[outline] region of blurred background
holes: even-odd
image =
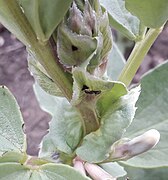
[[[25,132],[27,135],[28,150],[28,154],[33,155],[37,155],[39,148],[39,144],[42,138],[47,132],[48,127],[48,123],[50,120],[50,116],[46,113],[41,110],[36,99],[32,88],[34,81],[28,70],[27,61],[26,59],[27,55],[26,50],[23,44],[21,43],[12,35],[0,24],[0,85],[6,85],[14,95],[21,109],[22,114],[25,122]],[[133,81],[135,83],[139,82],[141,76],[150,69],[155,67],[157,65],[168,59],[168,27],[167,25],[152,47],[138,71]],[[118,34],[113,30],[114,35],[114,39],[125,56],[127,58],[133,46],[133,43],[129,41],[120,34]]]

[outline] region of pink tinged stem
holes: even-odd
[[[86,176],[86,173],[83,162],[75,159],[73,161],[73,167],[82,174]]]
[[[117,179],[113,177],[108,173],[102,169],[102,168],[95,164],[91,164],[87,162],[84,164],[84,166],[87,172],[93,180],[115,180]]]

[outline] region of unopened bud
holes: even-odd
[[[85,175],[86,175],[85,169],[84,166],[83,161],[76,159],[74,159],[73,162],[73,167],[82,174]]]
[[[97,35],[98,35],[97,32],[97,27],[98,29],[97,24],[97,19],[95,11],[93,10],[89,2],[88,1],[88,0],[85,1],[84,16],[84,20],[86,29],[89,31],[89,35],[93,37]]]
[[[111,32],[109,24],[108,15],[107,13],[102,11],[100,4],[98,0],[92,1],[94,0],[83,0],[85,1],[78,0],[74,0],[71,7],[63,20],[57,28],[55,39],[57,42],[57,52],[60,62],[67,71],[71,70],[75,67],[81,67],[85,70],[92,74],[97,75],[100,77],[104,74],[106,67],[104,62],[107,62],[107,56],[112,46],[112,39]]]
[[[112,152],[110,156],[110,159],[115,160],[126,160],[131,158],[135,156],[143,153],[149,150],[155,146],[159,141],[160,137],[160,133],[157,130],[153,129],[152,129],[139,136],[134,138],[134,139],[128,141],[128,138],[126,141],[128,142],[122,143],[117,144],[113,146],[112,147]]]
[[[76,4],[74,2],[71,8],[70,7],[68,22],[69,26],[72,31],[73,32],[77,32],[75,33],[79,34],[83,26],[83,18],[80,10],[78,9]]]
[[[86,162],[84,166],[86,170],[90,176],[93,180],[115,180],[117,179],[113,177],[108,173],[102,169],[102,168],[95,164],[91,164]]]

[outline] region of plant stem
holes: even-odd
[[[22,34],[24,40],[23,41],[27,47],[28,51],[34,56],[34,58],[38,60],[45,69],[48,74],[53,80],[60,89],[65,96],[69,101],[71,100],[72,92],[72,80],[68,73],[64,72],[63,68],[60,66],[59,62],[58,57],[55,56],[52,50],[51,46],[48,42],[44,44],[38,41],[37,37],[33,30],[31,26],[21,9],[17,1],[13,0],[4,0],[3,4],[5,4],[5,8],[7,8],[12,18],[12,21],[14,25],[16,25]]]
[[[144,39],[136,43],[134,48],[130,56],[129,57],[127,62],[120,75],[118,80],[122,82],[127,86],[129,86],[139,67],[144,59],[144,58],[152,45],[158,36],[162,31],[163,27],[162,27],[158,29],[149,29],[149,30],[146,35]]]
[[[50,42],[44,43],[43,43],[38,40],[36,35],[26,17],[19,6],[19,4],[14,0],[3,0],[3,5],[7,11],[8,15],[10,14],[10,19],[13,24],[18,28],[14,29],[13,29],[7,24],[5,24],[10,31],[17,35],[18,39],[20,39],[26,46],[28,51],[34,58],[40,62],[40,63],[45,69],[48,74],[60,89],[68,100],[70,101],[72,97],[72,78],[69,73],[64,72],[63,68],[60,65],[58,57],[56,55],[51,46]],[[83,124],[84,134],[87,134],[99,128],[99,121],[97,117],[97,115],[94,109],[89,107],[88,106],[89,103],[85,103],[83,104],[81,103],[80,107],[76,107],[79,112],[81,116]],[[16,29],[19,30],[17,33]]]
[[[83,132],[84,130],[83,134],[86,135],[92,132],[97,130],[99,127],[99,120],[96,112],[95,109],[90,107],[89,104],[89,103],[82,102],[82,103],[77,106],[77,109],[81,116],[82,120],[83,128]]]

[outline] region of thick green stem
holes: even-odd
[[[162,28],[156,29],[149,29],[149,30],[146,35],[144,39],[139,42],[137,42],[130,56],[129,57],[127,62],[120,75],[118,80],[122,82],[127,86],[130,84],[137,71],[141,64],[144,59],[144,58],[152,45],[158,36],[162,31],[163,27]]]
[[[81,103],[81,104],[77,106],[77,110],[78,110],[81,116],[82,122],[83,123],[83,127],[84,135],[85,135],[97,130],[99,127],[99,120],[95,111],[95,109],[92,109],[84,103]]]
[[[60,66],[58,58],[55,56],[49,43],[43,44],[39,42],[30,24],[18,4],[17,1],[13,0],[4,0],[3,3],[11,15],[12,19],[12,23],[17,26],[21,33],[24,38],[24,42],[27,47],[28,51],[41,63],[49,75],[57,85],[68,100],[71,100],[72,92],[72,80],[68,73],[64,72],[63,68]]]
[[[64,72],[63,68],[60,66],[59,61],[53,50],[50,43],[48,42],[44,44],[38,40],[36,35],[27,19],[18,4],[16,0],[0,0],[0,1],[4,7],[5,12],[7,12],[7,17],[2,18],[4,19],[3,24],[12,32],[17,35],[18,39],[19,39],[26,45],[27,49],[31,55],[40,62],[47,72],[48,74],[54,81],[69,101],[71,100],[72,92],[72,78],[69,74],[69,73]],[[99,121],[97,117],[97,115],[95,111],[92,107],[88,107],[90,106],[88,102],[83,103],[83,101],[77,108],[81,116],[82,122],[83,122],[84,134],[87,134],[99,128]],[[17,29],[12,29],[10,25],[7,23],[5,18],[9,17],[10,15],[10,21],[16,28]]]
[[[97,130],[98,129],[100,124],[99,123],[99,118],[95,108],[96,106],[97,99],[96,99],[95,95],[90,94],[86,94],[83,98],[81,102],[77,105],[76,106],[77,110],[80,114],[81,116],[81,120],[83,125],[83,129],[84,133],[83,134],[85,135]]]

